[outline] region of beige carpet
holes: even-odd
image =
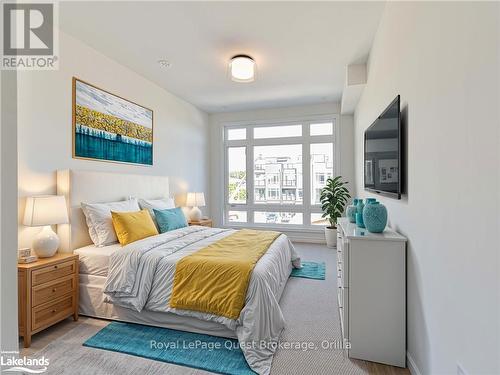
[[[326,281],[297,278],[290,278],[280,302],[287,322],[287,326],[281,341],[297,342],[302,341],[315,343],[317,350],[292,350],[286,349],[278,350],[273,361],[272,375],[301,374],[368,374],[368,366],[362,361],[350,361],[342,350],[334,349],[323,349],[321,343],[341,341],[341,337],[336,298],[335,259],[334,250],[328,249],[324,246],[307,244],[297,244],[296,247],[303,260],[326,261]],[[94,319],[85,319],[75,328],[36,353],[33,357],[45,356],[50,362],[47,374],[88,374],[103,375],[120,374],[208,374],[206,372],[113,352],[85,347],[81,346],[84,341],[109,323]]]

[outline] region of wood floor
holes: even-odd
[[[32,356],[37,352],[59,337],[63,335],[84,322],[89,318],[81,316],[78,322],[74,322],[72,318],[69,318],[37,334],[32,337],[32,343],[30,348],[23,348],[23,343],[21,339],[19,341],[19,346],[21,355]],[[359,363],[360,367],[367,369],[368,373],[374,375],[411,375],[408,369],[401,368],[360,360],[353,360]]]

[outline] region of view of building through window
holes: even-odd
[[[305,125],[260,126],[253,129],[230,129],[226,132],[227,166],[227,202],[229,206],[226,212],[227,221],[231,223],[282,224],[304,225],[304,213],[311,225],[324,224],[326,219],[321,218],[320,203],[321,189],[325,186],[327,179],[334,175],[334,155],[333,122],[309,123],[310,129],[302,129]],[[245,140],[246,146],[231,146],[231,141],[236,141],[240,143]],[[304,196],[304,183],[309,185],[309,196]],[[305,139],[301,135],[304,130],[310,133],[310,138]],[[247,171],[247,158],[253,158],[249,165],[252,170]],[[247,134],[254,134],[256,138],[246,141]],[[309,150],[308,158],[303,157],[303,149]],[[303,209],[305,198],[310,206]],[[287,210],[286,206],[295,206],[295,210]],[[304,170],[308,170],[310,176],[303,176]],[[277,211],[271,207],[284,207]],[[249,183],[252,191],[246,190]],[[296,144],[292,138],[297,137]],[[288,138],[283,142],[280,138]],[[308,162],[308,169],[304,167]]]
[[[333,177],[333,144],[331,143],[310,144],[311,164],[311,204],[320,204],[321,189],[325,186],[327,179]]]
[[[254,202],[257,204],[302,204],[303,198],[302,157],[302,145],[261,146],[254,147]]]

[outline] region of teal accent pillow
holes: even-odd
[[[175,208],[162,210],[153,209],[160,233],[163,233],[177,229],[187,227],[188,225],[187,221],[183,212],[181,208]]]

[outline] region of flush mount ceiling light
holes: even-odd
[[[254,60],[250,56],[246,55],[237,55],[232,57],[229,63],[229,69],[232,80],[236,82],[253,82],[255,79],[256,69],[256,65]]]

